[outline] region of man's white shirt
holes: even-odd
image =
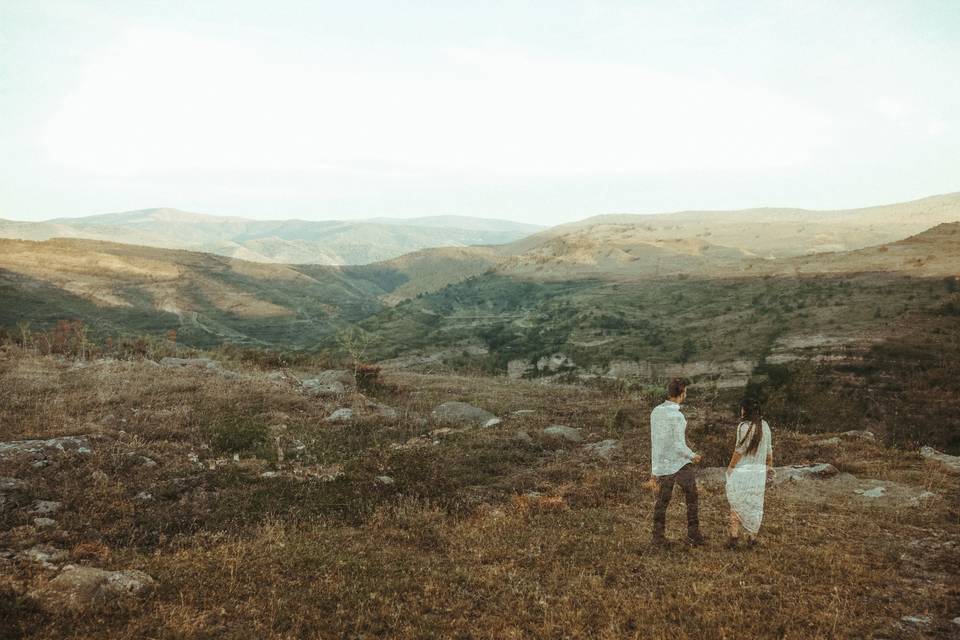
[[[687,446],[685,437],[686,421],[677,403],[668,400],[653,409],[651,416],[651,461],[652,475],[657,476],[673,475],[685,465],[691,462],[696,454]]]

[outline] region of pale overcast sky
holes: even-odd
[[[901,201],[960,189],[960,0],[764,1],[453,2],[249,0],[174,2],[131,0],[1,0],[0,5],[0,218],[37,219],[166,206],[201,212],[264,218],[295,217],[315,219],[460,214],[555,224],[602,213],[761,206],[848,207]]]

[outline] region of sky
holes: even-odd
[[[136,0],[1,0],[0,5],[0,218],[35,220],[166,206],[206,213],[263,218],[345,219],[447,215],[494,217],[550,225],[602,214],[781,206],[834,209],[904,201],[960,189],[960,3],[955,0],[644,1],[328,2],[321,0],[197,0],[188,3]]]

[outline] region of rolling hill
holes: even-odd
[[[410,219],[378,219],[374,221],[356,221],[256,220],[191,213],[167,208],[159,208],[76,218],[63,218],[40,222],[24,222],[0,220],[0,236],[13,239],[42,240],[64,237],[107,241],[170,249],[187,249],[258,262],[298,264],[363,264],[385,260],[428,247],[468,246],[507,243],[539,230],[541,227],[508,221],[451,216]]]

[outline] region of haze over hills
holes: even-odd
[[[453,216],[401,219],[382,218],[366,221],[257,220],[192,213],[168,208],[160,208],[73,218],[62,218],[41,222],[24,222],[0,220],[0,236],[14,239],[43,240],[60,237],[81,238],[171,249],[188,249],[259,262],[298,264],[364,264],[388,259],[427,247],[463,246],[507,243],[543,228],[510,221]]]

